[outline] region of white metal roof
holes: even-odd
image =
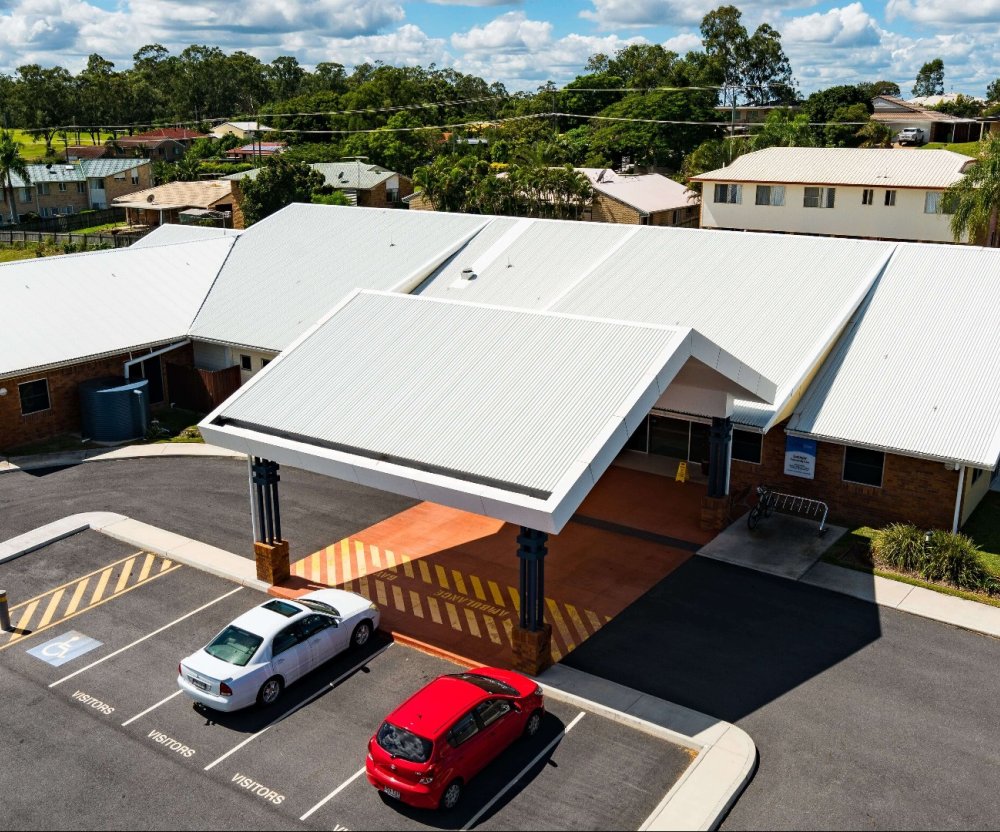
[[[193,337],[276,351],[284,349],[354,288],[409,291],[445,260],[461,243],[488,222],[488,218],[468,215],[304,204],[293,204],[243,231],[190,331]]]
[[[593,168],[578,168],[577,170],[586,175],[595,190],[646,213],[653,213],[661,211],[688,207],[697,203],[697,196],[684,185],[660,174],[623,175],[607,169]]]
[[[691,326],[765,375],[778,385],[778,408],[737,404],[736,421],[764,429],[774,423],[819,363],[890,257],[894,243],[817,237],[509,219],[492,223],[479,236],[490,238],[482,245],[478,236],[419,290],[424,295],[672,326]],[[461,270],[473,266],[475,279],[461,280]],[[528,228],[516,236],[519,224]]]
[[[976,247],[901,244],[871,297],[826,362],[789,424],[788,430],[822,439],[992,469],[1000,457],[1000,342],[997,338],[997,321],[1000,317],[1000,251]]]
[[[660,327],[446,301],[390,293],[356,292],[201,423],[207,441],[298,467],[552,532],[559,531],[644,417],[678,374],[687,372],[722,390],[738,385],[746,396],[769,401],[775,392],[773,384],[690,328]]]
[[[969,157],[943,149],[924,150],[902,149],[772,147],[740,156],[731,165],[692,178],[697,181],[823,184],[850,186],[944,189],[961,179],[964,167],[974,161]]]
[[[120,249],[19,261],[0,266],[0,294],[5,319],[0,329],[0,378],[68,362],[186,338],[189,326],[235,238],[222,238],[182,245]]]
[[[167,223],[157,227],[131,245],[132,249],[163,245],[169,245],[199,241],[221,237],[235,237],[241,234],[241,230],[201,226],[189,224]]]

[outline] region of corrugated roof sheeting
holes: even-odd
[[[328,184],[336,188],[355,188],[366,190],[376,186],[392,177],[394,173],[383,168],[365,163],[358,164],[353,162],[335,162],[333,163],[313,163],[309,165],[324,176]]]
[[[355,288],[392,289],[426,266],[429,274],[461,241],[488,222],[490,218],[469,215],[300,204],[294,204],[243,231],[194,324],[192,336],[271,350],[282,350]]]
[[[612,416],[627,403],[628,394],[649,374],[654,359],[671,345],[681,345],[689,332],[593,321],[488,307],[446,303],[407,296],[359,293],[222,410],[224,420],[240,420],[378,454],[383,458],[409,461],[550,493]]]
[[[185,338],[192,320],[233,243],[232,237],[174,246],[103,251],[15,262],[0,266],[0,295],[3,299],[4,324],[0,329],[0,375],[14,375],[24,370],[53,365],[90,356],[124,351],[137,346]]]
[[[150,160],[145,158],[134,158],[112,159],[103,158],[83,160],[80,164],[86,177],[96,178],[110,176],[136,168],[143,165],[150,164]]]
[[[427,296],[511,306],[530,309],[546,309],[563,293],[631,236],[636,226],[505,218],[495,220],[468,246],[447,263],[421,291]],[[462,270],[472,267],[475,279],[462,280]]]
[[[1000,341],[997,337],[997,321],[1000,317],[1000,251],[969,247],[902,244],[854,326],[845,333],[790,421],[788,430],[808,433],[834,441],[992,468],[1000,457]]]
[[[694,178],[700,181],[784,183],[806,183],[856,186],[945,189],[962,178],[962,167],[971,161],[969,157],[943,149],[917,151],[897,149],[823,148],[774,147],[742,155],[727,167],[708,172]],[[744,195],[745,201],[753,197]]]
[[[167,223],[156,228],[131,245],[132,249],[201,241],[223,237],[236,237],[243,233],[239,230],[201,226],[189,224]]]

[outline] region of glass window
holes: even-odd
[[[300,639],[300,634],[297,627],[293,624],[279,632],[274,638],[272,649],[272,655],[276,656],[299,643]]]
[[[784,186],[770,185],[757,185],[756,192],[755,204],[767,206],[784,206],[785,189]]]
[[[762,434],[744,430],[733,429],[731,452],[733,459],[757,464],[761,463],[762,445]]]
[[[719,203],[740,204],[742,195],[742,186],[737,184],[716,184],[714,190],[714,202]]]
[[[973,485],[979,480],[983,473],[983,469],[972,469],[973,473],[971,479]]]
[[[450,674],[449,677],[461,680],[474,685],[486,692],[492,694],[502,694],[510,696],[514,696],[518,695],[518,691],[510,685],[494,678],[479,674],[473,673],[463,673],[459,674]]]
[[[507,714],[511,711],[511,705],[508,700],[498,699],[493,699],[480,704],[475,710],[484,728],[490,725]]]
[[[40,186],[42,195],[49,195],[50,191],[50,187],[48,183],[42,183]]]
[[[863,192],[862,204],[867,206],[868,205],[873,205],[874,189],[864,189]]]
[[[19,390],[21,409],[21,414],[25,415],[50,409],[49,393],[46,379],[40,379],[35,381],[19,384]]]
[[[460,719],[448,734],[448,741],[453,747],[457,747],[467,741],[477,733],[479,729],[472,712],[470,712]]]
[[[885,456],[883,452],[875,451],[869,449],[846,446],[845,450],[843,478],[845,481],[878,487],[882,487],[882,482]]]
[[[250,355],[240,355],[241,368],[248,371],[252,370],[252,361]]]
[[[21,188],[21,203],[30,203],[32,200],[32,190],[29,188]]]
[[[629,438],[626,444],[626,449],[635,451],[648,452],[648,417],[645,417],[637,428]]]
[[[275,599],[262,605],[263,608],[279,614],[285,617],[291,617],[303,612],[302,608],[298,606],[279,599]]]
[[[433,745],[430,741],[385,721],[377,733],[377,741],[380,747],[391,755],[415,763],[427,762],[430,758]]]
[[[86,182],[77,182],[76,184],[78,193],[86,193]]]
[[[895,206],[896,202],[896,190],[886,190],[885,195],[885,200],[884,202],[885,206],[890,207]]]
[[[318,614],[312,614],[303,619],[299,622],[301,635],[303,639],[307,639],[313,635],[327,628],[334,623],[330,617]]]
[[[687,458],[691,461],[698,463],[709,461],[710,425],[698,422],[691,422],[689,425],[690,434],[689,453]]]
[[[105,190],[105,181],[102,177],[94,180],[94,189],[101,190]]]
[[[65,182],[62,182],[58,183],[58,188],[59,192],[66,192],[67,190],[67,185]]]
[[[833,208],[835,203],[835,188],[809,187],[805,187],[804,192],[803,207],[810,208]]]
[[[256,652],[263,640],[261,637],[237,627],[231,625],[226,628],[205,648],[205,652],[214,657],[238,666],[245,666]]]
[[[262,358],[260,364],[261,362],[261,368],[265,367],[270,363],[270,359]]]
[[[943,192],[927,192],[925,195],[925,199],[924,214],[932,214],[941,213],[942,201]]]
[[[688,459],[689,435],[689,425],[688,421],[658,416],[649,416],[649,452],[655,454],[678,458],[684,460]]]

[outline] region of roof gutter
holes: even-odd
[[[129,360],[124,363],[124,377],[127,382],[130,378],[130,371],[132,366],[138,363],[144,362],[150,358],[155,357],[187,345],[191,343],[191,339],[186,339],[160,349]]]

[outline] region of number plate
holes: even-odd
[[[401,795],[399,791],[394,789],[388,788],[387,787],[383,789],[383,793],[392,798],[399,799]]]
[[[196,687],[202,690],[208,690],[209,686],[208,684],[198,679],[191,677],[191,683]]]

